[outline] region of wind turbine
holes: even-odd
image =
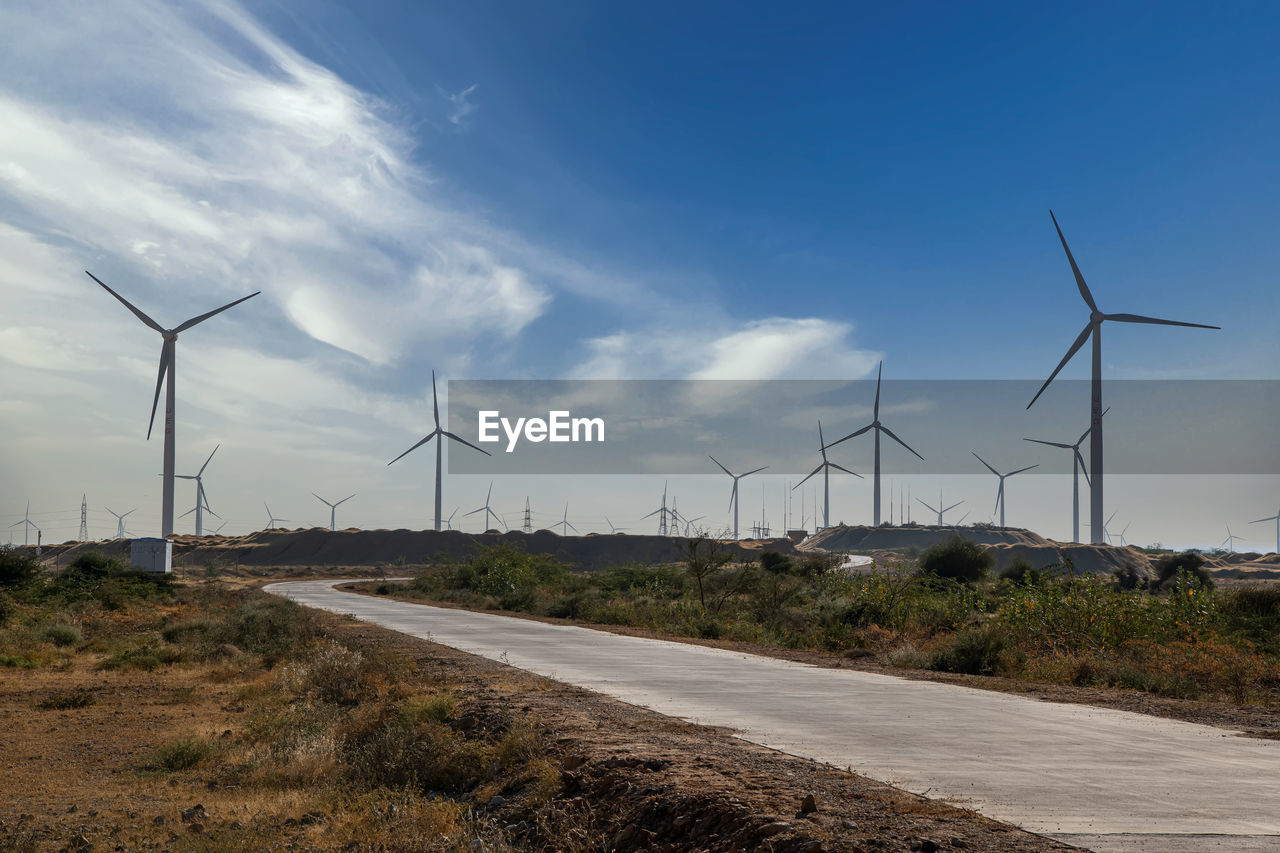
[[[943,515],[948,511],[957,507],[964,502],[963,500],[944,508],[942,497],[942,490],[940,487],[939,501],[938,508],[932,507],[920,499],[915,499],[932,512],[937,513],[937,526],[943,526]]]
[[[483,512],[482,520],[486,525],[490,516],[505,527],[505,522],[495,513],[491,510],[489,502],[491,496],[493,484],[491,481],[484,506],[464,514],[464,518],[474,514]]]
[[[739,513],[738,509],[739,503],[738,499],[739,489],[738,487],[739,481],[749,475],[766,469],[769,466],[763,466],[759,468],[751,470],[739,475],[734,475],[724,466],[712,457],[708,457],[728,475],[733,479],[733,483],[730,500],[730,505],[733,510],[733,516],[734,520],[733,529],[733,535],[735,540],[739,538]]]
[[[162,505],[162,538],[172,536],[174,516],[175,408],[175,384],[176,344],[179,334],[220,313],[260,293],[256,292],[209,312],[196,316],[171,329],[165,329],[144,313],[86,270],[86,274],[124,305],[146,325],[162,335],[163,340],[155,393],[147,436],[149,440],[162,385],[166,391],[166,405],[164,435]]]
[[[657,509],[643,516],[641,520],[649,518],[655,515],[659,515],[659,522],[658,535],[663,536],[668,535],[668,518],[669,510],[667,506],[667,483],[665,480],[661,506]]]
[[[693,523],[703,519],[706,516],[698,516],[693,518],[683,518],[684,526],[684,535],[686,538],[690,537]]]
[[[605,516],[606,523],[609,525],[611,535],[627,530],[627,528],[621,528],[614,526],[607,516]]]
[[[1131,525],[1131,522],[1125,524],[1125,527],[1114,537],[1119,539],[1122,547],[1127,547],[1128,543],[1126,537],[1127,531]]]
[[[1277,540],[1276,553],[1280,554],[1280,509],[1275,516],[1259,519],[1249,523],[1263,523],[1269,521],[1276,521],[1277,533]]]
[[[880,451],[880,434],[884,433],[923,461],[922,457],[888,428],[881,424],[879,417],[880,396],[882,372],[882,361],[878,370],[876,392],[872,423],[851,433],[827,446],[829,448],[874,429],[873,518],[874,525],[879,526],[881,522]]]
[[[826,449],[821,424],[819,419],[818,426],[820,440],[819,444],[822,462],[792,489],[797,488],[820,471],[823,471],[824,484],[823,528],[829,527],[829,469],[833,467],[862,479],[862,476],[836,463],[829,461],[826,454]]]
[[[434,430],[387,465],[392,464],[417,448],[436,438],[435,504],[434,529],[440,531],[442,524],[442,450],[444,438],[452,439],[487,455],[492,455],[458,436],[441,428],[435,374],[433,369],[432,378]]]
[[[974,452],[973,455],[986,467],[999,478],[999,486],[995,508],[999,510],[1000,514],[1000,527],[1005,529],[1005,479],[1019,473],[1038,467],[1038,465],[1034,465],[1012,471],[1005,474],[1001,474],[989,464]]]
[[[459,508],[455,508],[455,509],[445,521],[448,530],[453,530],[452,525],[452,520],[456,514]]]
[[[335,531],[336,507],[357,495],[355,493],[334,503],[331,503],[313,492],[312,494],[319,500],[327,505],[331,508],[331,515],[330,530]]]
[[[29,545],[29,529],[34,528],[39,532],[38,526],[29,520],[29,501],[28,501],[25,514],[23,520],[16,522],[9,527],[11,528],[20,525],[24,525],[24,546]]]
[[[124,522],[124,518],[136,511],[136,507],[122,514],[117,513],[109,508],[105,508],[108,512],[117,518],[118,522],[116,537],[118,539],[124,538],[129,535]]]
[[[1049,211],[1070,265],[1081,297],[1090,309],[1090,318],[1088,323],[1027,407],[1029,409],[1063,368],[1092,336],[1092,357],[1090,443],[1090,501],[1091,535],[1094,544],[1106,544],[1103,535],[1104,496],[1103,459],[1103,432],[1101,331],[1103,322],[1109,320],[1132,323],[1179,326],[1212,329],[1221,329],[1217,326],[1160,319],[1133,314],[1106,314],[1100,311],[1074,259],[1054,215]]]
[[[956,522],[955,526],[957,527],[961,526],[970,513],[971,512],[967,512]]]
[[[217,527],[212,535],[219,535],[222,529],[226,526],[227,522],[223,520],[223,523]]]
[[[194,509],[183,514],[183,518],[192,512],[196,514],[195,523],[195,536],[203,536],[203,512],[207,510],[216,516],[208,506],[207,498],[203,487],[202,474],[220,446],[219,443],[195,475],[174,475],[179,479],[195,480],[197,487],[197,500]]]
[[[1079,530],[1080,525],[1079,508],[1079,493],[1078,480],[1081,473],[1085,475],[1086,485],[1090,484],[1089,474],[1080,450],[1081,443],[1091,434],[1092,426],[1079,436],[1079,439],[1074,444],[1070,444],[1025,438],[1029,442],[1071,450],[1073,454],[1073,540],[1077,545],[1080,541]],[[1103,416],[1109,412],[1109,408],[1103,412]]]
[[[552,526],[562,526],[561,536],[567,536],[567,529],[573,529],[575,533],[580,535],[579,531],[567,520],[567,512],[568,504],[566,501],[562,522],[557,525]]]
[[[1233,535],[1228,524],[1226,527],[1228,535],[1226,539],[1217,547],[1221,548],[1225,545],[1229,553],[1234,553],[1234,541],[1237,539],[1242,539],[1242,537],[1237,537]]]
[[[277,529],[276,524],[279,522],[285,522],[291,520],[275,517],[266,502],[264,500],[264,506],[268,513],[269,521],[269,525],[268,529]]]

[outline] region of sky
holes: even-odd
[[[430,523],[431,451],[385,464],[431,429],[431,379],[615,378],[862,379],[877,369],[904,380],[1046,378],[1088,319],[1048,215],[1052,207],[1101,308],[1221,325],[1222,332],[1127,325],[1107,327],[1103,371],[1108,379],[1280,379],[1276,144],[1280,137],[1280,10],[1272,4],[1078,4],[1064,10],[1023,4],[769,4],[389,2],[119,2],[105,12],[68,2],[3,4],[0,29],[0,526],[31,516],[51,542],[76,536],[81,495],[87,495],[91,536],[114,534],[113,510],[133,509],[131,532],[157,534],[162,431],[145,440],[160,339],[84,275],[86,268],[168,327],[257,290],[261,295],[181,335],[177,351],[177,466],[189,474],[218,446],[205,487],[229,534],[264,526],[263,500],[294,525],[327,523],[328,509],[310,495],[358,496],[339,510],[340,525],[420,528]],[[1248,548],[1274,547],[1268,527],[1247,522],[1279,511],[1278,477],[1112,478],[1110,489],[1131,541],[1213,546],[1230,526]],[[661,499],[662,477],[508,477],[496,480],[495,503],[514,525],[529,495],[540,527],[561,519],[565,502],[580,530],[631,527]],[[1010,490],[1010,522],[1061,538],[1069,533],[1069,480],[1032,474]],[[687,513],[726,523],[727,486],[713,467],[671,483]],[[927,494],[943,484],[985,521],[995,490],[979,467],[971,477],[916,475],[902,483]],[[870,486],[858,480],[833,489],[833,520],[867,521]],[[762,501],[774,527],[792,471],[763,476],[743,503]],[[445,511],[482,505],[488,478],[448,477]],[[1006,467],[1041,461],[1034,452],[1012,447]],[[1061,376],[1085,378],[1089,361],[1078,355]],[[178,513],[195,504],[189,485],[179,482]],[[1259,436],[1259,455],[1277,453],[1273,436]]]

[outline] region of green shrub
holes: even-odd
[[[1115,583],[1116,589],[1120,591],[1130,591],[1143,588],[1146,584],[1146,580],[1133,566],[1125,566],[1114,571]]]
[[[39,577],[41,573],[41,565],[34,557],[16,550],[17,549],[0,549],[0,587],[16,587],[25,585]]]
[[[1206,589],[1212,589],[1214,585],[1212,578],[1208,570],[1204,568],[1206,561],[1202,555],[1194,551],[1187,551],[1182,553],[1166,555],[1158,559],[1154,565],[1156,578],[1149,587],[1154,592],[1164,588],[1185,572],[1197,585]]]
[[[1035,583],[1040,580],[1040,572],[1024,557],[1020,555],[1015,555],[1008,564],[999,573],[999,579],[1016,582]]]
[[[96,697],[92,694],[85,691],[71,691],[73,692],[59,694],[45,699],[38,703],[37,707],[42,710],[69,710],[78,709],[90,706],[96,703]]]
[[[121,650],[111,655],[99,664],[99,668],[106,670],[127,669],[141,669],[147,671],[153,671],[166,663],[161,657],[154,645],[148,643],[138,648]]]
[[[260,654],[281,655],[305,645],[316,635],[315,620],[311,613],[293,601],[273,596],[262,595],[248,600],[237,606],[228,621],[225,640],[243,650]]]
[[[82,633],[78,627],[65,624],[57,624],[46,627],[43,633],[44,638],[58,647],[63,647],[78,644],[83,640]]]
[[[217,747],[207,740],[200,738],[186,738],[159,747],[151,755],[143,766],[147,769],[160,770],[174,772],[189,769],[214,757],[217,753]]]
[[[1219,612],[1228,630],[1242,634],[1263,648],[1270,650],[1273,654],[1280,653],[1280,586],[1264,587],[1244,587],[1231,590],[1221,595]]]
[[[1000,666],[1000,657],[1008,645],[1008,640],[996,626],[969,627],[957,633],[949,645],[935,654],[930,661],[930,668],[939,671],[978,675],[994,675]]]
[[[767,573],[775,575],[791,574],[794,568],[793,560],[788,556],[772,550],[766,550],[761,553],[759,560],[761,568]]]
[[[930,547],[920,555],[919,564],[922,573],[966,582],[977,582],[985,578],[992,566],[994,561],[991,555],[985,548],[963,537],[957,536],[944,543]]]

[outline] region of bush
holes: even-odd
[[[61,624],[48,626],[43,633],[44,638],[58,647],[63,647],[78,644],[82,639],[82,633],[76,626]]]
[[[94,695],[85,691],[75,691],[67,693],[59,694],[45,699],[38,703],[37,707],[42,710],[69,710],[78,709],[90,706],[96,703]]]
[[[155,769],[173,772],[189,769],[212,758],[217,752],[216,747],[208,741],[200,738],[186,738],[160,747],[151,755],[144,767],[148,769]]]
[[[1140,589],[1145,586],[1146,581],[1138,571],[1133,566],[1127,566],[1117,569],[1114,573],[1116,589],[1120,591],[1130,591]]]
[[[1035,583],[1040,580],[1040,572],[1024,557],[1016,554],[1005,568],[999,572],[999,579],[1016,582]]]
[[[281,655],[307,644],[315,635],[314,617],[301,606],[292,601],[274,596],[263,596],[248,600],[237,607],[229,620],[226,640],[241,649],[261,654]]]
[[[1176,579],[1181,573],[1186,572],[1195,584],[1206,589],[1212,589],[1214,585],[1211,575],[1204,567],[1206,561],[1202,555],[1194,551],[1187,551],[1182,553],[1166,555],[1157,560],[1154,567],[1156,578],[1149,588],[1154,592],[1159,590]]]
[[[350,649],[335,641],[330,641],[310,652],[301,660],[286,667],[281,674],[281,678],[291,692],[299,696],[311,696],[323,702],[345,705],[354,705],[360,700],[368,688],[363,655],[358,651]]]
[[[1236,588],[1221,596],[1220,613],[1228,629],[1244,635],[1264,648],[1270,649],[1273,653],[1280,652],[1280,586]]]
[[[933,546],[922,553],[918,563],[922,573],[969,583],[981,581],[989,573],[994,561],[990,553],[982,547],[963,537],[957,536],[945,543]]]
[[[16,587],[25,585],[40,576],[41,570],[40,563],[31,556],[12,549],[2,549],[0,553],[0,587]]]
[[[793,560],[788,556],[772,550],[766,550],[761,553],[759,560],[762,569],[769,574],[778,575],[791,574],[794,568]]]
[[[1007,647],[1008,640],[996,626],[969,627],[956,634],[950,645],[935,654],[930,663],[930,668],[940,671],[978,675],[993,675],[999,667],[1001,655]]]

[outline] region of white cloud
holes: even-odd
[[[452,106],[448,116],[449,122],[455,125],[461,125],[478,107],[468,99],[477,90],[478,83],[472,85],[457,93],[445,95]]]

